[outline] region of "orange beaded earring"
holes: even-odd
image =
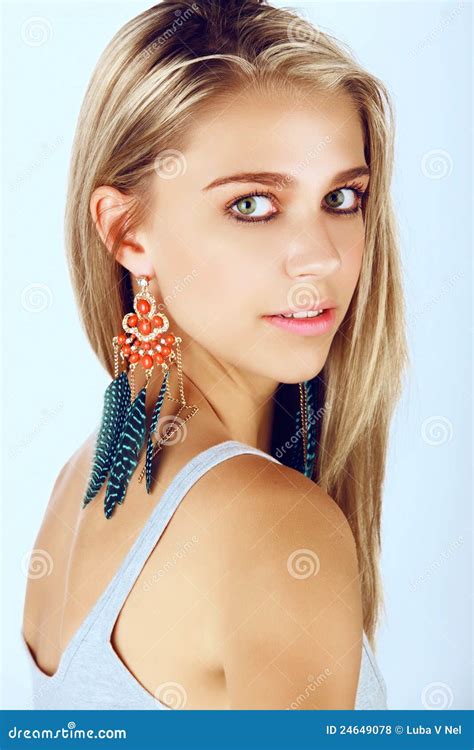
[[[134,311],[125,315],[122,321],[122,331],[113,338],[114,356],[114,378],[105,391],[102,419],[98,434],[90,479],[82,504],[83,509],[95,497],[109,474],[104,503],[105,518],[110,518],[116,504],[123,503],[127,487],[138,461],[142,447],[146,443],[145,463],[137,481],[140,481],[146,473],[146,491],[150,494],[153,458],[176,431],[198,411],[198,407],[188,405],[184,395],[180,344],[182,339],[169,332],[169,321],[165,314],[156,314],[156,300],[148,289],[149,277],[138,277],[139,290],[134,299]],[[161,367],[163,380],[153,411],[146,441],[146,399],[147,387],[155,367]],[[165,395],[182,406],[160,440],[153,439]],[[177,366],[179,385],[179,398],[172,397],[169,387],[170,372],[173,364]],[[134,371],[139,365],[145,370],[146,384],[135,397]],[[178,417],[185,407],[192,412],[183,420]],[[119,358],[124,368],[119,375]]]

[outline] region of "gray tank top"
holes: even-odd
[[[156,710],[185,708],[185,691],[181,685],[171,682],[160,685],[154,695],[144,688],[127,668],[113,648],[110,639],[118,615],[144,565],[181,501],[195,482],[215,465],[233,456],[248,453],[259,455],[277,463],[281,463],[269,454],[237,441],[229,440],[211,447],[197,455],[178,472],[160,499],[120,567],[65,649],[56,672],[50,677],[39,668],[22,634],[21,638],[32,671],[33,709],[95,709],[99,710],[142,709]],[[364,632],[361,665],[355,709],[386,709],[386,686],[367,638]]]

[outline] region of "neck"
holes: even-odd
[[[177,332],[175,325],[173,332],[182,338],[181,347],[183,378],[183,386],[186,402],[190,405],[196,405],[209,422],[230,439],[239,441],[269,453],[271,448],[271,437],[273,413],[273,397],[278,383],[257,374],[241,370],[218,359],[190,338]],[[163,378],[160,368],[156,368],[149,382],[150,403],[155,403]],[[172,364],[170,376],[170,390],[174,397],[179,398],[177,364]],[[162,411],[162,415],[177,413],[178,405],[165,397]],[[135,394],[145,383],[145,374],[140,366],[135,371]]]

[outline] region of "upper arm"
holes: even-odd
[[[238,473],[227,461],[226,496],[219,518],[220,532],[226,540],[225,571],[219,594],[221,656],[231,709],[279,709],[290,708],[313,709],[354,709],[361,657],[362,611],[356,548],[351,529],[339,506],[313,482],[294,470],[271,463],[266,459],[248,456],[239,458],[241,469]]]

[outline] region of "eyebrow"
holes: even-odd
[[[216,179],[203,188],[203,192],[229,183],[238,183],[257,182],[262,184],[271,186],[288,184],[295,181],[293,175],[289,174],[273,172],[243,172]],[[334,175],[333,180],[335,182],[354,179],[358,177],[366,176],[370,176],[370,169],[366,164],[356,167],[341,171]]]

